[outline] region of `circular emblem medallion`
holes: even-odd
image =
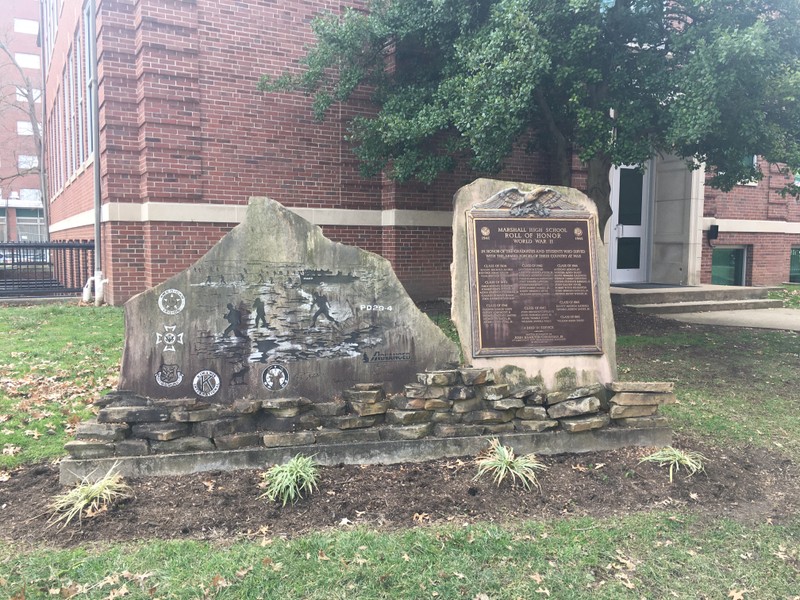
[[[220,378],[214,371],[208,370],[202,370],[195,375],[193,382],[193,388],[197,395],[204,397],[210,397],[217,393],[220,387]]]
[[[167,289],[159,295],[158,304],[160,309],[164,314],[173,315],[180,313],[186,305],[185,297],[182,292],[176,289]]]
[[[481,228],[481,235],[485,237],[487,237],[489,236],[491,232],[489,228],[485,226]]]
[[[287,387],[289,380],[289,375],[287,369],[283,366],[279,364],[272,364],[267,367],[262,374],[262,382],[266,389],[272,391],[280,391]]]
[[[581,227],[575,227],[573,231],[575,237],[582,237],[583,235],[583,231]]]

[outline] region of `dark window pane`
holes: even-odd
[[[744,272],[745,250],[742,248],[717,248],[713,250],[712,261],[712,284],[721,285],[744,285]]]
[[[617,243],[617,260],[616,269],[636,269],[640,268],[640,260],[641,238],[618,238]]]
[[[793,283],[800,283],[800,247],[795,247],[791,249],[790,260],[790,277],[789,281]]]
[[[634,169],[628,169],[622,168],[620,172],[619,213],[619,223],[623,225],[642,225],[642,197],[643,173]]]

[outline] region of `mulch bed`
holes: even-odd
[[[498,489],[488,476],[475,482],[476,467],[472,458],[438,460],[415,464],[363,466],[343,465],[322,468],[319,489],[311,496],[286,507],[258,498],[262,491],[257,487],[262,471],[211,472],[177,477],[131,479],[134,497],[94,517],[64,527],[47,527],[49,500],[62,490],[55,465],[36,465],[13,471],[10,480],[0,484],[0,538],[24,546],[70,547],[96,541],[117,542],[145,539],[226,539],[264,534],[293,537],[310,531],[359,525],[385,530],[424,526],[431,523],[506,522],[521,519],[548,519],[587,515],[601,517],[657,510],[686,510],[705,516],[724,516],[747,522],[781,522],[797,513],[800,496],[800,472],[789,460],[760,449],[746,448],[733,451],[706,446],[697,440],[676,439],[676,446],[701,451],[707,458],[706,472],[687,478],[680,472],[670,484],[667,469],[651,463],[638,463],[648,449],[633,448],[576,455],[561,455],[540,457],[549,468],[540,475],[541,491],[527,491],[504,482]]]
[[[541,491],[529,491],[504,483],[498,489],[488,476],[475,482],[476,467],[472,457],[409,464],[368,466],[344,465],[322,468],[319,489],[293,506],[282,506],[257,497],[263,492],[257,487],[262,471],[210,472],[184,476],[129,480],[135,495],[108,511],[63,528],[48,526],[48,502],[61,491],[56,465],[32,465],[12,471],[9,481],[0,483],[0,540],[22,547],[54,546],[70,547],[92,542],[119,542],[153,538],[174,539],[228,540],[246,536],[274,535],[292,537],[312,531],[357,526],[391,530],[443,523],[507,522],[519,519],[551,519],[585,515],[601,517],[659,510],[689,511],[702,517],[727,517],[746,522],[779,523],[796,516],[800,507],[800,469],[784,456],[754,447],[716,448],[696,439],[676,436],[674,446],[701,452],[706,458],[706,471],[687,479],[681,471],[670,484],[667,468],[638,461],[652,449],[628,448],[614,451],[540,457],[549,468],[540,475]],[[659,334],[686,326],[681,323],[632,314],[618,314],[618,333]]]

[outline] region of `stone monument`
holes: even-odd
[[[458,362],[458,349],[413,303],[396,277],[388,261],[375,254],[328,240],[320,229],[268,198],[253,198],[243,223],[236,227],[192,267],[130,300],[126,305],[126,334],[119,388],[150,398],[173,398],[194,397],[207,402],[229,405],[237,399],[260,398],[305,397],[313,401],[330,400],[357,383],[381,382],[387,392],[396,392],[416,377],[416,372],[453,366]]]
[[[494,368],[499,381],[515,385],[539,385],[548,390],[555,390],[610,383],[616,375],[615,352],[615,334],[609,289],[605,248],[598,235],[596,206],[585,195],[574,189],[479,179],[456,193],[454,210],[452,316],[460,335],[464,358],[476,368]]]
[[[363,250],[329,241],[318,228],[272,201],[261,197],[251,202],[245,219],[192,267],[126,304],[126,334],[120,389],[96,399],[97,418],[78,424],[75,439],[65,446],[71,458],[60,462],[63,484],[113,471],[128,475],[166,475],[207,470],[245,468],[284,461],[296,453],[313,454],[321,464],[396,462],[475,454],[485,447],[483,436],[499,436],[519,452],[581,452],[633,445],[666,445],[672,436],[658,406],[676,402],[672,383],[614,382],[614,332],[603,247],[598,239],[594,204],[574,190],[479,180],[457,193],[454,229],[453,316],[459,331],[466,365],[458,364],[459,350],[410,300],[386,260]]]

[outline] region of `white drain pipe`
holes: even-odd
[[[91,276],[83,287],[82,294],[82,299],[83,303],[90,303],[92,296],[92,287],[95,277]]]
[[[94,279],[95,287],[95,306],[101,306],[104,302],[104,294],[105,286],[108,282],[108,278],[103,278],[103,271],[95,271]]]

